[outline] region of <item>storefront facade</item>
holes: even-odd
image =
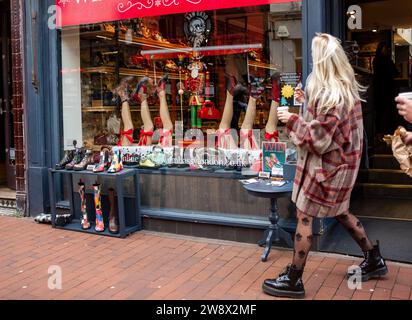
[[[107,144],[132,155],[146,126],[141,102],[137,99],[128,106],[135,134],[124,134],[110,139],[110,133],[120,133],[117,128],[122,117],[121,108],[122,102],[113,95],[113,89],[127,76],[130,88],[135,88],[140,79],[145,76],[155,80],[154,85],[167,73],[169,77],[165,90],[167,107],[174,132],[173,146],[186,146],[188,140],[197,140],[197,133],[202,132],[205,148],[209,140],[216,144],[216,132],[222,124],[228,102],[228,79],[232,76],[245,87],[260,80],[261,92],[252,106],[256,109],[252,124],[258,142],[263,141],[273,98],[273,74],[280,73],[284,82],[291,79],[294,85],[303,84],[310,69],[310,42],[316,32],[329,32],[339,36],[343,33],[346,16],[343,6],[332,6],[330,1],[321,0],[295,1],[239,1],[234,9],[231,1],[100,1],[59,1],[57,22],[62,28],[54,28],[56,20],[56,9],[54,1],[33,1],[24,2],[25,84],[24,94],[27,146],[26,150],[28,201],[27,214],[33,216],[50,211],[50,199],[47,174],[61,159],[64,151],[74,149],[73,141],[95,151]],[[264,199],[259,199],[249,196],[238,181],[245,178],[243,169],[223,168],[216,170],[203,170],[199,166],[194,168],[175,168],[167,165],[163,170],[141,169],[141,195],[143,215],[147,229],[252,242],[261,237],[262,231],[268,224],[269,203]],[[164,121],[158,99],[148,100],[148,108],[154,129],[163,128]],[[280,203],[284,228],[294,231],[294,211],[288,200]],[[210,100],[220,112],[220,118],[214,119],[200,116],[197,108]],[[65,181],[61,181],[61,188],[56,189],[59,209],[67,208]],[[286,88],[281,94],[279,103],[299,110]],[[321,234],[328,228],[328,221],[319,220],[316,224],[316,233]],[[241,128],[248,118],[243,110],[235,122]],[[133,141],[133,146],[118,147],[120,139]],[[286,140],[282,127],[278,127],[280,139]],[[156,134],[152,138],[154,144],[158,144]],[[251,98],[243,101],[250,106]],[[254,142],[247,136],[246,141]]]

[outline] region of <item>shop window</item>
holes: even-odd
[[[284,3],[141,18],[118,21],[67,27],[61,29],[62,67],[63,141],[65,150],[70,150],[77,146],[97,152],[104,146],[122,151],[124,162],[149,168],[186,166],[193,171],[204,169],[212,163],[195,161],[208,159],[214,146],[216,155],[223,157],[223,162],[213,163],[214,169],[230,170],[240,167],[250,169],[260,160],[263,141],[275,141],[275,131],[279,131],[279,140],[286,141],[282,127],[278,125],[275,115],[277,106],[287,106],[297,113],[300,107],[293,98],[294,88],[301,83],[302,55],[301,1]],[[229,159],[233,153],[239,154],[240,150],[245,150],[246,159],[234,163]],[[254,167],[255,172],[260,171],[262,167]]]

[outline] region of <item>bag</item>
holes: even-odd
[[[198,110],[198,116],[200,119],[207,120],[220,120],[221,116],[220,111],[216,108],[214,103],[212,101],[208,101],[208,100],[204,102],[203,107]]]
[[[392,150],[394,156],[400,164],[401,170],[405,172],[408,176],[412,177],[412,145],[405,145],[402,139],[407,133],[406,129],[400,126],[395,132],[392,138]]]

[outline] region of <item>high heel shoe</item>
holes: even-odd
[[[133,93],[133,99],[139,102],[141,102],[147,99],[147,96],[151,93],[151,89],[153,85],[153,80],[146,76],[141,79],[137,85],[135,90]]]
[[[161,92],[166,90],[166,86],[168,82],[169,78],[169,75],[167,74],[160,79],[157,85],[156,91],[158,95]]]
[[[118,87],[117,87],[113,90],[113,94],[119,97],[120,98],[122,103],[127,102],[129,99],[129,81],[130,81],[134,78],[130,77],[125,77],[127,78],[122,79]]]
[[[66,165],[70,163],[73,160],[75,152],[73,151],[75,150],[68,150],[70,151],[66,151],[64,156],[62,160],[57,164],[55,165],[55,169],[57,170],[61,170],[65,169]]]

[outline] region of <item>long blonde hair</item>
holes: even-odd
[[[360,93],[366,91],[366,88],[359,84],[355,77],[354,71],[341,45],[340,40],[328,34],[322,33],[317,33],[312,42],[313,71],[308,78],[307,85],[308,107],[316,107],[319,112],[326,113],[330,108],[346,106],[350,111],[358,101],[362,101]]]

